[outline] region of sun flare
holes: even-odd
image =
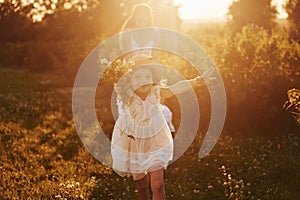
[[[226,19],[226,15],[228,12],[228,8],[232,3],[235,0],[175,0],[175,3],[182,6],[179,9],[180,17],[183,19],[193,19],[197,18],[204,19]],[[278,14],[278,18],[285,18],[288,16],[287,15],[282,6],[287,1],[285,0],[273,0],[273,4],[277,7],[279,13]]]
[[[176,0],[176,3],[180,5],[179,11],[181,18],[185,19],[202,18],[210,19],[213,18],[224,18],[225,14],[227,13],[227,9],[230,4],[232,0],[184,0]]]

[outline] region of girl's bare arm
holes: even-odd
[[[180,81],[169,87],[163,87],[160,89],[161,97],[162,98],[164,99],[172,97],[172,96],[176,94],[173,93],[179,94],[183,93],[189,90],[191,85],[194,88],[199,87],[204,85],[203,77],[201,76],[199,76],[189,80],[184,80]]]
[[[211,76],[215,69],[213,67],[209,67],[202,75],[189,80],[184,80],[180,81],[169,87],[163,88],[161,88],[161,97],[166,99],[167,98],[171,97],[175,94],[174,93],[180,94],[185,92],[189,90],[191,85],[194,88],[199,87],[205,85],[204,81],[203,80],[204,77],[208,77],[208,80],[212,80],[216,78]]]

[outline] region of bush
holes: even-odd
[[[1,59],[0,63],[0,67],[11,68],[23,69],[28,70],[32,72],[58,72],[60,75],[69,80],[73,80],[78,69],[80,65],[84,58],[95,45],[101,40],[98,38],[90,41],[32,41],[20,43],[4,42],[0,43],[0,55]]]
[[[206,38],[200,37],[197,35],[191,35],[197,40],[201,42],[213,58],[219,68],[225,83],[228,100],[228,115],[227,113],[228,128],[243,130],[244,131],[256,129],[261,131],[264,129],[271,130],[269,129],[277,130],[289,126],[291,122],[281,108],[286,99],[285,94],[288,89],[295,86],[299,82],[299,78],[300,54],[300,45],[296,42],[289,39],[287,34],[281,31],[276,29],[270,32],[262,28],[252,25],[248,25],[243,28],[241,32],[232,37],[228,34],[222,32],[214,37],[210,36]]]

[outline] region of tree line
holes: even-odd
[[[175,5],[172,0],[165,0],[161,1],[155,0],[134,0],[130,1],[120,0],[102,0],[98,1],[94,0],[86,1],[80,0],[70,2],[66,0],[58,1],[39,1],[35,0],[24,3],[26,1],[4,0],[0,4],[0,41],[7,41],[49,40],[63,40],[83,38],[90,39],[102,35],[108,36],[118,32],[120,27],[130,12],[131,7],[137,3],[144,2],[149,4],[153,7],[154,15],[158,17],[157,21],[159,26],[176,29],[180,28],[180,21],[178,13],[178,9],[180,5]],[[239,0],[233,2],[228,9],[228,20],[227,24],[232,32],[240,32],[245,25],[250,24],[254,24],[269,30],[273,29],[276,25],[276,17],[277,11],[275,5],[272,5],[272,0]],[[299,40],[300,36],[300,0],[288,0],[284,6],[288,16],[290,36],[292,39]],[[170,21],[175,21],[171,27],[170,26]]]

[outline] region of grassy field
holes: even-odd
[[[81,142],[76,132],[72,118],[71,102],[72,88],[61,79],[54,76],[50,78],[45,74],[34,74],[24,71],[5,70],[1,69],[0,78],[0,178],[0,199],[137,199],[137,194],[133,181],[129,178],[122,178],[118,176],[108,167],[101,164],[89,154]],[[229,133],[225,130],[217,145],[207,157],[201,159],[197,157],[203,134],[199,133],[191,146],[180,159],[170,165],[165,174],[166,191],[168,199],[270,199],[300,199],[300,137],[299,132],[293,131],[280,134],[257,134]]]

